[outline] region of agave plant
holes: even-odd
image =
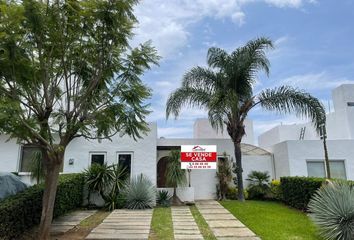
[[[148,178],[142,174],[132,179],[131,180],[126,182],[122,192],[125,197],[126,201],[126,207],[129,209],[144,209],[151,208],[155,205],[156,199],[156,188]]]
[[[310,212],[310,216],[314,222],[320,228],[320,235],[327,240],[350,240],[354,239],[354,191],[353,184],[346,181],[333,181],[321,187],[314,195],[310,201],[308,206]]]
[[[170,201],[172,196],[171,195],[167,190],[162,190],[158,192],[157,199],[157,203],[161,206],[166,207],[170,206]]]

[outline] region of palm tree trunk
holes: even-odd
[[[241,143],[237,142],[234,142],[234,150],[236,162],[236,172],[237,180],[238,196],[238,200],[242,202],[246,201],[245,200],[244,195],[244,191],[242,173],[243,172],[242,165],[242,158],[241,147]]]
[[[42,202],[42,211],[40,224],[39,229],[39,234],[38,239],[45,240],[49,239],[50,235],[50,228],[53,217],[53,213],[54,207],[57,188],[61,163],[63,160],[63,154],[60,160],[47,158],[45,181],[45,185],[43,197]]]
[[[326,171],[326,175],[327,179],[331,179],[330,167],[329,162],[328,152],[326,140],[326,137],[323,138],[323,143],[325,158]]]

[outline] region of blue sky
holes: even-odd
[[[166,137],[193,137],[193,123],[196,118],[206,117],[206,112],[199,109],[184,109],[177,120],[172,119],[165,121],[165,103],[170,93],[179,86],[183,74],[189,69],[196,65],[205,66],[206,54],[209,47],[216,46],[231,51],[256,37],[265,36],[273,40],[276,48],[268,52],[268,56],[271,62],[271,73],[268,79],[263,73],[258,76],[258,83],[254,88],[255,93],[264,88],[288,84],[307,91],[322,100],[327,107],[330,103],[331,97],[331,89],[343,83],[354,83],[354,0],[342,0],[336,1],[328,0],[182,0],[144,0],[134,9],[140,23],[135,30],[136,35],[133,40],[133,44],[151,40],[162,57],[159,67],[155,67],[144,75],[143,79],[153,90],[153,96],[150,101],[153,112],[148,118],[149,121],[156,121],[158,125],[158,135]],[[307,120],[298,119],[294,116],[282,116],[256,109],[249,116],[254,122],[255,136],[281,123],[288,124]]]

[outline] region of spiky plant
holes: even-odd
[[[314,222],[319,228],[321,236],[326,240],[350,240],[354,239],[354,191],[353,184],[346,181],[334,181],[332,182],[328,181],[328,183],[320,188],[314,195],[310,201],[308,207],[310,212],[310,216]]]
[[[88,197],[87,195],[88,204],[90,204],[90,196],[92,192],[98,192],[102,197],[109,189],[109,188],[112,184],[112,182],[114,178],[114,174],[111,166],[107,166],[106,162],[105,164],[102,165],[98,164],[92,164],[89,168],[84,171],[85,180],[88,188]]]
[[[133,178],[129,181],[127,181],[122,191],[123,195],[125,196],[126,202],[126,207],[129,209],[144,209],[151,208],[155,205],[156,201],[156,188],[148,178],[142,174]]]
[[[181,169],[180,152],[181,151],[176,150],[172,150],[169,155],[168,158],[168,162],[166,172],[166,179],[169,186],[173,187],[173,191],[172,202],[173,204],[177,205],[181,203],[177,195],[177,191],[176,190],[178,186],[182,186],[186,185],[187,181],[186,173],[185,169]]]
[[[245,126],[244,122],[251,110],[258,106],[264,109],[281,113],[293,113],[299,116],[309,117],[314,124],[317,131],[319,131],[320,126],[325,124],[326,116],[324,108],[318,99],[303,91],[289,86],[281,86],[276,88],[263,90],[258,94],[254,94],[254,88],[256,81],[258,72],[263,71],[268,75],[270,70],[270,64],[265,51],[273,47],[272,40],[262,37],[250,41],[246,44],[229,53],[222,49],[213,47],[208,50],[207,59],[208,67],[195,67],[188,71],[183,77],[182,82],[182,86],[170,95],[166,105],[166,118],[173,114],[176,118],[180,113],[182,107],[187,106],[196,107],[208,110],[208,117],[211,124],[215,129],[226,129],[234,145],[234,153],[236,161],[236,166],[238,197],[239,201],[244,201],[243,187],[241,142],[246,132]]]
[[[166,207],[170,206],[170,201],[172,196],[171,195],[169,192],[170,191],[164,190],[160,190],[159,192],[158,190],[157,199],[157,203],[161,206]]]

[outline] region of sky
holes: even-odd
[[[152,113],[148,116],[147,121],[157,122],[158,128],[158,136],[172,138],[193,137],[193,124],[195,119],[208,117],[205,110],[184,108],[178,119],[165,119],[165,104],[170,93],[180,86],[181,80],[184,73],[195,66],[206,66],[206,56],[208,48],[215,46],[231,52],[248,41],[262,36],[271,38],[275,45],[275,49],[266,52],[271,64],[271,71],[269,77],[262,73],[258,75],[254,93],[266,88],[284,85],[290,85],[309,92],[323,102],[329,112],[334,110],[331,106],[331,90],[341,84],[354,82],[354,0],[349,0],[196,0],[143,0],[134,10],[139,23],[134,31],[133,45],[150,40],[162,58],[159,65],[144,74],[143,80],[153,91],[153,97],[149,100]],[[290,124],[307,121],[291,115],[280,115],[257,108],[250,113],[249,118],[254,121],[255,137],[279,124]]]

